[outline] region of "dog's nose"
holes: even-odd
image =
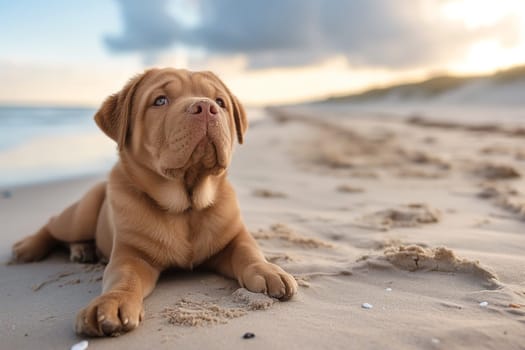
[[[216,116],[218,112],[216,105],[211,101],[207,101],[203,100],[204,101],[199,101],[192,104],[189,109],[190,114],[197,116],[201,115],[208,116]]]

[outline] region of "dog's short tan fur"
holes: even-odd
[[[116,335],[136,328],[143,317],[143,299],[153,290],[160,272],[169,268],[191,269],[199,265],[236,279],[240,285],[254,292],[261,292],[280,299],[289,299],[297,290],[296,280],[279,267],[266,261],[241,219],[236,196],[226,177],[226,169],[230,162],[235,138],[241,144],[248,124],[242,105],[213,73],[170,69],[152,69],[133,79],[118,93],[108,97],[94,118],[101,129],[118,144],[119,160],[110,173],[108,181],[96,185],[77,202],[52,219],[35,234],[15,244],[13,248],[15,260],[25,262],[43,259],[58,242],[72,243],[72,259],[83,261],[82,242],[95,241],[98,253],[109,261],[104,273],[102,295],[91,301],[77,316],[75,326],[76,332],[92,336]],[[168,100],[157,99],[164,95]]]

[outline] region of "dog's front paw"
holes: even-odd
[[[278,266],[274,264],[265,262],[252,264],[246,267],[242,275],[242,285],[250,291],[255,292],[264,293],[272,297],[283,300],[286,300],[290,298],[296,293],[298,288],[296,280],[293,277]]]
[[[142,319],[144,315],[142,301],[129,293],[123,292],[109,292],[92,300],[90,304],[79,312],[76,319],[75,330],[78,334],[83,334],[89,336],[117,336],[122,333],[130,331],[137,327]]]

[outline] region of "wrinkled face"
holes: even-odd
[[[242,136],[246,127],[244,111],[237,100],[217,77],[209,72],[190,72],[185,70],[163,69],[149,71],[131,81],[120,93],[111,97],[117,98],[116,105],[129,103],[128,110],[121,108],[120,118],[116,121],[127,125],[120,125],[124,134],[113,135],[122,150],[131,156],[133,160],[151,169],[166,178],[183,178],[188,171],[213,174],[221,173],[230,163],[233,146],[236,136],[242,143]],[[99,121],[102,117],[96,116],[97,122],[108,135],[112,137],[104,128],[104,123]]]

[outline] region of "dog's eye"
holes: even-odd
[[[215,102],[222,108],[225,108],[225,103],[223,99],[219,97],[220,98],[216,98]]]
[[[156,98],[154,102],[154,106],[161,106],[166,105],[168,104],[168,100],[166,96],[160,96]]]

